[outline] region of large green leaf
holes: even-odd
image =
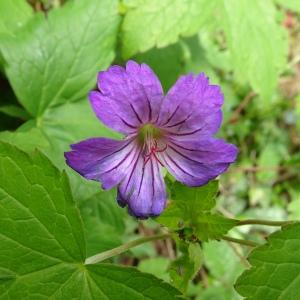
[[[167,271],[171,260],[163,256],[157,256],[159,257],[155,257],[142,260],[139,263],[138,268],[140,271],[152,274],[159,278],[167,282],[171,281],[170,280],[169,275]]]
[[[162,49],[157,49],[155,48],[143,53],[138,54],[134,59],[141,63],[147,63],[155,72],[159,78],[161,82],[165,92],[166,93],[169,89],[176,81],[182,72],[183,70],[183,62],[184,54],[182,48],[178,42],[177,44],[166,47]]]
[[[113,189],[112,191],[99,192],[80,203],[80,209],[84,224],[88,256],[91,256],[103,251],[119,246],[122,242],[122,236],[125,230],[124,216],[126,212],[117,205],[116,198],[116,193]]]
[[[250,1],[246,0],[224,0],[224,9],[222,13],[224,23],[222,27],[225,32],[232,62],[236,77],[239,81],[246,82],[250,82],[254,90],[260,94],[263,104],[269,103],[276,87],[278,78],[286,63],[287,49],[287,39],[280,24],[276,24],[276,13],[274,3],[270,0],[263,1],[257,0]]]
[[[106,127],[97,119],[92,110],[87,99],[83,99],[74,103],[69,103],[47,110],[44,116],[39,119],[37,125],[52,144],[50,146],[42,151],[49,156],[54,163],[61,169],[66,169],[71,181],[72,189],[76,199],[85,199],[100,190],[100,183],[93,181],[89,181],[83,178],[65,164],[64,152],[69,151],[71,145],[87,138],[103,136],[113,138],[119,138],[119,135]]]
[[[225,287],[233,291],[233,284],[237,278],[245,268],[240,262],[240,258],[236,254],[234,249],[225,241],[211,241],[208,243],[203,244],[203,249],[204,263],[206,267],[209,271],[210,275],[217,279],[221,281],[224,286]]]
[[[94,299],[146,299],[175,299],[179,292],[175,289],[151,275],[141,273],[135,269],[116,266],[108,264],[84,265],[85,255],[85,244],[81,219],[72,197],[65,173],[60,173],[45,156],[38,152],[29,155],[8,144],[0,143],[0,273],[0,299],[7,299]]]
[[[120,136],[107,128],[97,119],[92,110],[87,99],[58,106],[47,110],[45,114],[37,120],[31,120],[26,123],[15,132],[6,132],[0,133],[0,140],[9,142],[26,151],[38,148],[50,158],[58,168],[65,169],[70,177],[72,187],[72,191],[76,199],[85,199],[94,194],[100,190],[100,184],[94,181],[89,181],[84,179],[65,164],[64,152],[69,151],[71,143],[72,144],[88,138],[101,136],[112,137],[116,138]]]
[[[211,12],[217,1],[201,0],[188,1],[176,0],[146,0],[144,1],[138,1],[130,6],[125,16],[122,28],[123,38],[123,56],[127,58],[139,52],[144,52],[155,46],[160,47],[164,47],[177,41],[180,36],[189,36],[195,34],[200,28],[211,16]]]
[[[267,244],[253,250],[248,259],[252,266],[249,270],[247,270],[241,275],[237,281],[236,286],[237,291],[248,300],[294,300],[299,298],[300,292],[300,223],[296,223],[285,227],[280,231],[276,232],[269,237]]]
[[[6,65],[5,69],[11,84],[19,100],[30,113],[35,116],[41,116],[47,108],[66,102],[79,100],[85,96],[95,83],[97,72],[110,64],[114,56],[114,49],[120,17],[118,15],[118,0],[93,0],[79,1],[69,1],[69,2],[61,8],[52,11],[46,16],[39,14],[30,22],[18,32],[15,38],[6,39],[2,48]]]
[[[235,290],[233,286],[235,281],[245,268],[241,263],[240,259],[235,252],[240,250],[242,254],[242,248],[241,250],[237,244],[233,249],[226,241],[211,241],[208,243],[204,243],[203,248],[204,264],[208,274],[209,280],[209,285],[197,299],[198,300],[241,300],[241,298]]]
[[[15,132],[5,131],[0,132],[0,140],[3,141],[7,142],[16,146],[25,151],[31,151],[37,148],[37,149],[44,150],[49,148],[50,146],[49,142],[46,137],[42,132],[40,129],[34,127],[24,131],[20,130]]]
[[[93,112],[87,99],[85,97],[83,100],[72,103],[68,103],[48,110],[43,117],[39,119],[36,125],[39,128],[44,132],[51,142],[52,146],[51,152],[48,153],[53,159],[59,163],[64,161],[63,151],[64,152],[69,150],[69,145],[91,137],[97,137],[101,136],[118,138],[121,136],[106,127],[99,121]]]
[[[41,269],[51,268],[56,265],[60,265],[62,261],[67,262],[81,261],[85,258],[84,239],[81,221],[78,212],[74,204],[66,175],[59,173],[57,169],[53,167],[49,160],[39,152],[35,152],[30,157],[23,152],[8,144],[0,143],[0,230],[0,264],[2,269],[8,270],[16,275],[16,282],[22,282],[23,276]],[[6,291],[0,289],[1,296]]]
[[[33,10],[29,4],[24,0],[15,0],[11,1],[1,0],[0,3],[0,35],[13,35],[14,31],[23,26],[33,15]]]

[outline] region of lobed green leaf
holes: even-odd
[[[25,25],[33,16],[33,10],[27,2],[23,0],[19,0],[9,1],[1,0],[0,3],[0,38],[6,35],[13,36],[15,31]]]
[[[70,1],[61,8],[50,11],[46,19],[44,15],[38,14],[12,38],[7,38],[1,47],[4,59],[6,61],[5,70],[11,84],[20,102],[33,116],[41,116],[47,108],[71,101],[76,101],[85,97],[96,81],[95,75],[99,70],[107,67],[114,58],[114,50],[120,18],[118,14],[118,0],[87,0],[85,1]]]
[[[285,66],[287,55],[287,37],[281,25],[276,22],[276,13],[274,3],[270,0],[266,0],[262,1],[258,0],[249,1],[245,0],[236,1],[232,0],[223,0],[224,8],[222,12],[223,25],[231,58],[236,78],[239,82],[245,82],[249,81],[254,90],[260,94],[263,106],[271,102],[271,98],[276,88],[279,75]]]
[[[210,16],[210,14],[216,2],[205,0],[184,1],[180,0],[147,0],[143,1],[138,1],[129,5],[123,22],[122,29],[123,56],[127,58],[139,52],[144,52],[155,46],[159,48],[167,46],[176,42],[180,36],[190,36],[196,33]]]
[[[149,274],[144,274],[134,269],[107,264],[89,265],[84,265],[85,256],[85,242],[81,218],[73,200],[66,175],[58,171],[44,155],[37,151],[29,155],[6,143],[0,143],[0,267],[0,299],[22,299],[26,300],[37,299],[104,299],[120,299],[120,295],[125,299],[165,299],[172,300],[179,296],[179,292],[174,288]]]
[[[251,265],[250,269],[245,271],[238,279],[235,286],[237,291],[248,300],[274,300],[276,299],[293,300],[298,298],[300,294],[300,223],[296,223],[282,228],[282,230],[270,235],[266,244],[253,250],[248,258]]]
[[[199,187],[188,187],[176,181],[171,187],[171,202],[165,210],[156,220],[165,226],[173,230],[184,230],[183,234],[186,235],[185,238],[194,240],[196,238],[205,241],[209,239],[218,239],[236,225],[237,221],[235,220],[226,218],[219,214],[213,213],[210,212],[215,205],[215,198],[218,191],[218,185],[217,181],[210,181],[207,185]]]
[[[186,292],[189,282],[195,277],[202,265],[203,259],[202,251],[201,247],[199,243],[191,243],[187,244],[185,243],[181,245],[180,249],[183,254],[173,261],[171,263],[169,267],[169,272],[171,280],[173,285],[183,292]]]

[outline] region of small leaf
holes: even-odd
[[[205,211],[210,211],[215,205],[215,198],[218,191],[218,181],[210,181],[207,185],[200,187],[188,187],[176,181],[171,187],[171,198],[172,200],[170,204],[163,213],[163,214],[156,219],[159,222],[171,228],[179,228],[183,227],[185,221],[192,221],[197,220],[199,214]]]
[[[191,243],[187,244],[182,242],[180,249],[184,254],[172,262],[169,268],[169,272],[172,284],[176,287],[183,292],[186,292],[188,285],[189,281],[193,279],[199,270],[202,264],[203,259],[202,256],[202,250],[199,243]]]
[[[192,213],[197,214],[204,211],[209,211],[216,205],[215,199],[218,192],[218,181],[214,180],[216,181],[211,181],[207,184],[203,186],[199,187],[193,187],[193,188],[185,186],[185,185],[178,182],[175,183],[172,188],[172,200],[183,203],[188,203],[188,208],[187,206],[188,213]],[[188,201],[185,200],[188,199]]]
[[[199,215],[197,219],[197,223],[195,225],[195,230],[194,232],[197,238],[203,241],[207,241],[210,239],[219,239],[231,229],[235,226],[237,225],[238,221],[233,219],[226,218],[218,214],[204,213]]]
[[[159,48],[167,46],[176,42],[180,36],[190,36],[196,33],[205,22],[210,20],[210,14],[216,3],[215,1],[201,0],[190,1],[174,0],[147,0],[143,1],[138,1],[135,5],[131,5],[126,13],[122,28],[123,36],[123,56],[127,58],[139,52],[144,52],[155,46]]]
[[[155,220],[173,230],[179,231],[183,239],[194,241],[196,238],[206,242],[209,239],[219,239],[232,228],[237,224],[237,220],[226,218],[219,214],[212,213],[210,212],[215,204],[215,199],[218,189],[218,185],[217,181],[210,181],[207,185],[200,187],[187,187],[180,183],[176,182],[171,186],[171,195],[172,201],[162,214]]]
[[[0,106],[0,112],[4,113],[9,116],[19,118],[23,120],[28,120],[30,117],[30,115],[22,108],[18,106],[14,105],[3,105],[5,106]]]
[[[238,279],[235,286],[237,291],[248,300],[267,300],[282,299],[287,300],[298,299],[300,292],[300,223],[296,223],[282,228],[282,230],[270,235],[266,244],[253,250],[249,256],[248,259],[252,267],[244,272]]]

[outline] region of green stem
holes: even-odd
[[[252,241],[244,240],[231,237],[227,236],[222,236],[221,239],[232,242],[247,246],[252,247],[256,247],[260,245],[261,244],[256,243]]]
[[[103,261],[107,259],[125,252],[132,248],[147,242],[152,241],[169,238],[172,235],[168,234],[160,234],[156,235],[140,238],[136,240],[132,241],[107,251],[105,251],[90,257],[85,260],[85,264],[94,264]]]
[[[252,224],[260,225],[273,226],[282,226],[290,224],[294,222],[295,221],[279,221],[261,220],[253,219],[249,219],[247,220],[243,220],[238,222],[237,226],[247,225]]]

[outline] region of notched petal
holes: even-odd
[[[139,218],[145,218],[159,215],[165,207],[167,195],[166,194],[165,184],[161,172],[161,167],[155,158],[150,158],[146,164],[142,155],[138,155],[131,169],[119,186],[119,192],[118,203],[122,205],[127,204],[129,213]]]
[[[179,136],[188,136],[192,134],[203,135],[216,133],[221,125],[222,117],[221,107],[224,99],[223,95],[219,86],[209,84],[208,78],[202,73],[196,77],[191,74],[185,76],[181,76],[172,88],[171,88],[163,102],[157,125],[165,129],[169,134],[173,134]]]
[[[128,61],[125,68],[118,66],[112,66],[106,71],[99,72],[98,77],[98,94],[91,94],[90,99],[95,112],[99,119],[103,121],[108,126],[123,133],[122,126],[126,123],[135,128],[157,119],[163,96],[163,91],[160,82],[152,70],[145,64],[140,65],[133,61]]]

